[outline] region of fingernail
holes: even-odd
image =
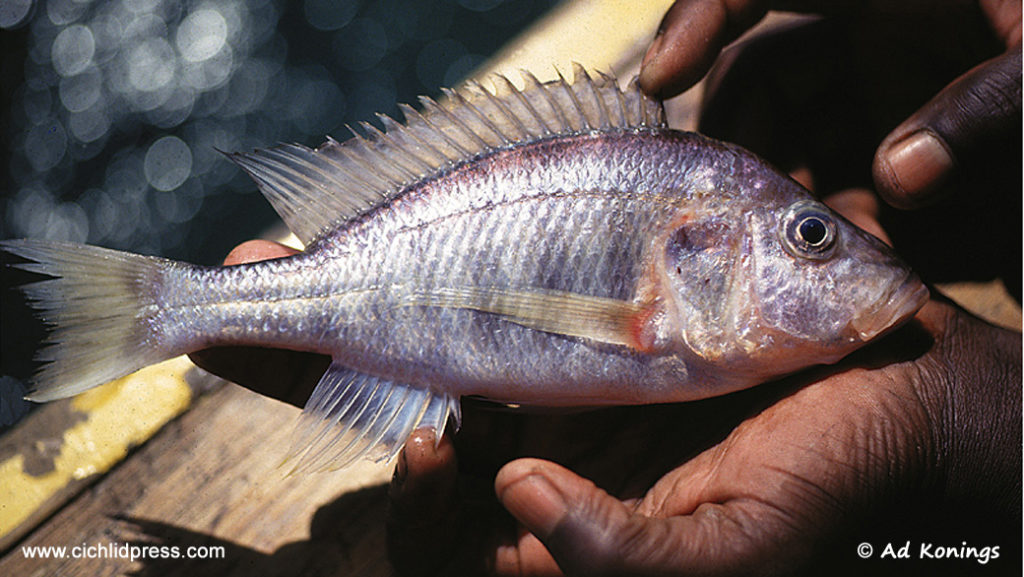
[[[393,475],[391,482],[391,490],[397,493],[401,491],[407,477],[407,470],[408,468],[405,450],[400,452]]]
[[[659,32],[655,37],[649,47],[642,61],[641,68],[641,75],[651,61],[655,59],[662,46],[663,42],[664,34]]]
[[[944,183],[952,172],[954,167],[954,160],[946,147],[937,136],[927,131],[922,130],[913,134],[894,146],[888,156],[888,163],[894,180],[899,189],[910,199],[915,199],[935,190]]]
[[[568,512],[568,507],[561,493],[541,473],[532,473],[506,487],[500,497],[501,501],[510,512],[537,537],[543,538],[549,535]]]

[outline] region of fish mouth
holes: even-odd
[[[879,301],[879,306],[851,321],[850,325],[862,342],[873,340],[882,334],[900,326],[911,318],[927,301],[929,297],[929,291],[914,272],[910,272],[901,284],[885,298]]]

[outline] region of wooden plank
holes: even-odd
[[[940,292],[973,314],[993,324],[1019,332],[1022,328],[1022,307],[1010,294],[1001,280],[997,279],[986,282],[962,282],[941,284],[934,287]]]

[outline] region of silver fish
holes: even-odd
[[[505,402],[547,406],[584,406],[688,401],[744,389],[812,365],[834,362],[907,320],[928,298],[922,282],[884,244],[841,218],[793,181],[742,148],[667,128],[661,104],[603,74],[594,79],[578,68],[574,81],[539,82],[527,73],[523,90],[501,77],[494,93],[475,85],[447,93],[443,105],[424,97],[422,112],[405,106],[405,125],[382,116],[385,133],[371,125],[344,144],[331,140],[315,150],[294,144],[230,157],[251,175],[306,250],[292,257],[236,266],[204,267],[94,247],[37,240],[4,240],[1,248],[32,261],[21,268],[55,277],[26,287],[27,295],[55,327],[30,399],[41,401],[70,396],[167,358],[213,346],[250,345],[314,351],[334,358],[306,406],[294,454],[301,469],[338,468],[358,458],[391,459],[416,427],[443,429],[450,416],[458,424],[460,395],[476,395]]]

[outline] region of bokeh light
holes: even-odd
[[[0,3],[0,28],[10,29],[18,27],[26,21],[33,7],[33,0],[6,0]]]
[[[176,136],[165,136],[153,143],[146,152],[144,163],[144,171],[148,182],[154,189],[162,191],[171,191],[182,185],[191,173],[192,158],[190,149],[186,143]]]
[[[88,27],[76,24],[63,29],[53,42],[51,56],[53,67],[58,74],[66,77],[75,75],[83,71],[90,64],[95,53],[95,41],[91,31]]]

